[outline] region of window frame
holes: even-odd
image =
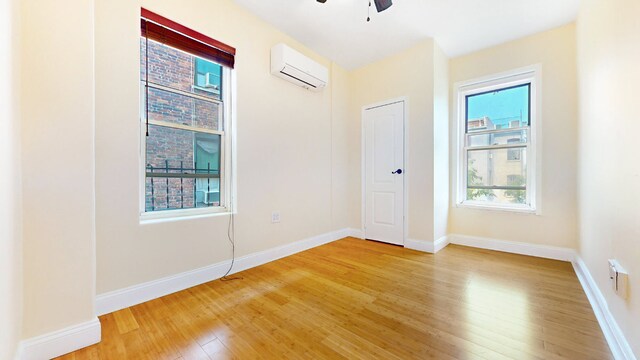
[[[541,86],[541,65],[536,65],[530,66],[471,80],[459,82],[455,84],[454,94],[457,101],[454,118],[456,130],[456,145],[455,149],[456,173],[454,191],[455,207],[525,213],[541,215],[540,199],[541,169],[540,163],[541,149],[540,131],[541,127],[541,105],[542,101]],[[468,160],[466,143],[467,127],[466,123],[467,111],[467,96],[519,86],[519,85],[530,84],[528,143],[526,147],[527,157],[526,171],[527,175],[526,187],[527,191],[527,204],[499,204],[467,199],[467,175]],[[499,130],[508,132],[508,128]]]
[[[141,223],[207,216],[226,215],[235,211],[234,201],[235,197],[235,163],[232,153],[235,148],[235,123],[233,119],[233,97],[235,89],[235,70],[222,65],[222,73],[221,86],[229,91],[222,91],[220,100],[210,99],[221,103],[222,109],[221,119],[224,131],[221,136],[220,173],[220,206],[202,207],[198,208],[146,211],[146,114],[144,103],[146,94],[144,85],[140,86],[140,122],[139,133],[140,137],[139,168],[139,211]],[[219,133],[219,131],[201,131],[205,133],[212,132]],[[148,123],[154,125],[153,120]]]

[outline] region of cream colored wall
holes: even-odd
[[[433,241],[434,227],[433,194],[433,83],[434,41],[428,38],[414,47],[382,60],[353,71],[354,100],[352,111],[352,120],[361,126],[361,111],[364,106],[388,100],[405,97],[407,101],[407,109],[405,130],[408,135],[405,158],[408,196],[408,238],[419,240]],[[352,156],[357,158],[357,167],[352,167],[350,176],[360,182],[361,178],[361,129],[356,137],[351,139],[352,145]],[[354,227],[361,228],[361,185],[358,185],[358,190],[351,199],[352,205],[359,217],[350,219]]]
[[[71,0],[51,1],[23,0],[21,4],[21,50],[22,176],[22,186],[24,219],[24,320],[23,337],[28,338],[89,320],[94,317],[95,279],[94,185],[93,30],[93,2],[89,0]]]
[[[453,59],[450,63],[450,82],[453,89],[455,83],[540,63],[542,67],[542,101],[541,136],[542,156],[539,160],[542,166],[540,215],[451,207],[448,231],[452,233],[537,244],[577,248],[576,168],[577,154],[577,103],[575,26],[571,24]],[[455,94],[452,94],[451,108],[452,140],[455,136]],[[451,167],[451,186],[455,189],[455,165]],[[451,164],[456,164],[455,153],[453,142]]]
[[[350,73],[335,64],[332,64],[331,70],[331,131],[332,135],[331,139],[332,149],[331,156],[332,190],[332,228],[337,229],[350,228],[349,219],[351,211],[349,200],[351,194],[349,174],[350,170],[349,152],[353,139],[359,136],[359,129],[352,129],[351,112],[352,90]]]
[[[433,118],[434,126],[433,141],[434,145],[433,149],[434,165],[433,173],[434,183],[433,191],[434,205],[434,240],[437,240],[447,235],[447,229],[448,223],[450,198],[449,197],[449,114],[449,60],[437,44],[434,43],[434,114]]]
[[[0,359],[13,359],[17,349],[21,334],[22,322],[22,290],[21,217],[20,152],[19,97],[16,92],[19,88],[19,79],[12,73],[18,69],[19,60],[18,47],[19,32],[18,25],[18,0],[0,2],[0,80],[0,115],[0,169],[4,169],[0,173],[0,295],[0,342]]]
[[[139,95],[139,18],[141,5],[236,48],[237,100],[237,210],[236,225],[237,255],[241,256],[336,230],[344,226],[346,170],[346,142],[351,140],[344,123],[348,101],[341,96],[348,93],[346,72],[260,20],[229,0],[151,1],[114,0],[97,2],[96,21],[96,210],[98,257],[97,290],[99,294],[231,259],[231,249],[226,237],[229,217],[223,216],[140,225],[139,220]],[[284,42],[333,69],[330,87],[316,94],[270,75],[270,48],[278,42]],[[271,212],[281,211],[281,224],[271,224]]]
[[[579,124],[579,177],[580,253],[607,302],[608,306],[632,347],[636,357],[640,356],[640,194],[637,189],[640,182],[640,165],[637,148],[639,132],[637,86],[640,82],[640,23],[637,18],[640,13],[640,2],[633,0],[599,1],[584,0],[581,5],[577,25],[580,105]],[[609,282],[607,259],[617,258],[629,273],[630,296],[626,301],[614,293]]]

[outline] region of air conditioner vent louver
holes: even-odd
[[[328,81],[328,72],[327,68],[319,64],[287,46],[284,44],[277,44],[271,50],[271,73],[276,76],[312,91],[319,91],[327,85]]]

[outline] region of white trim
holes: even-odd
[[[92,320],[32,338],[21,341],[19,347],[16,359],[27,360],[36,360],[49,359],[63,355],[68,353],[100,342],[101,338],[101,326],[97,316]]]
[[[140,225],[172,221],[196,219],[206,217],[225,216],[231,213],[228,207],[203,207],[201,208],[181,209],[156,211],[150,212],[144,212],[140,214],[139,221]]]
[[[448,245],[450,241],[448,236],[444,236],[433,242],[422,240],[410,239],[406,239],[404,247],[410,249],[430,253],[434,254],[438,252],[444,248]]]
[[[580,256],[576,255],[572,265],[590,303],[615,359],[622,360],[636,360],[630,345],[618,325],[613,316],[609,310],[606,300],[590,273],[586,265]]]
[[[361,220],[362,232],[358,238],[366,239],[366,230],[365,226],[366,222],[366,164],[365,153],[366,155],[364,112],[371,109],[403,102],[403,146],[403,161],[404,159],[403,171],[405,175],[403,175],[403,201],[404,205],[403,212],[403,243],[406,243],[408,231],[408,220],[407,222],[409,200],[408,196],[409,190],[408,185],[409,183],[406,174],[410,168],[408,160],[409,128],[409,108],[408,99],[406,96],[395,98],[363,106],[361,109]]]
[[[445,248],[450,242],[450,240],[448,236],[443,236],[435,241],[434,244],[434,253],[436,253]]]
[[[541,189],[542,129],[542,68],[540,64],[529,66],[484,77],[455,83],[453,89],[456,103],[453,116],[455,129],[454,160],[456,162],[453,192],[454,206],[459,207],[471,207],[479,209],[485,209],[536,214],[541,215]],[[527,147],[527,206],[511,206],[507,204],[494,205],[489,203],[485,204],[475,202],[469,203],[466,199],[466,178],[465,174],[467,162],[465,147],[465,133],[461,118],[465,112],[464,96],[494,89],[522,84],[531,82],[530,115],[530,128],[529,143]]]
[[[102,315],[135,305],[214,280],[223,276],[230,266],[231,260],[227,260],[215,264],[163,278],[98,295],[96,299],[96,314]],[[303,251],[344,238],[352,233],[351,229],[342,229],[259,252],[246,255],[236,259],[231,274],[251,268]]]
[[[351,228],[347,229],[349,234],[348,236],[360,239],[364,239],[365,238],[363,229],[362,229]]]
[[[529,214],[539,214],[538,210],[533,209],[527,205],[517,204],[509,205],[505,206],[501,204],[497,204],[485,203],[478,201],[471,201],[467,200],[462,203],[457,203],[454,205],[458,208],[464,208],[480,210],[499,211],[514,213]]]
[[[576,253],[574,249],[559,247],[518,242],[502,240],[472,236],[455,234],[448,235],[449,243],[459,245],[518,254],[551,259],[571,262],[575,259]]]
[[[224,137],[225,133],[224,131],[213,130],[205,128],[200,127],[196,127],[188,125],[184,125],[179,123],[174,123],[165,121],[157,120],[150,120],[148,121],[150,126],[151,125],[174,129],[190,131],[196,133],[201,133],[217,135]]]

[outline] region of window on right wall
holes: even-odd
[[[537,85],[540,74],[538,67],[525,69],[478,80],[461,83],[456,86],[458,99],[458,112],[457,119],[459,128],[457,206],[531,212],[536,212],[537,183],[536,178],[536,144],[538,123],[537,110],[538,98]]]

